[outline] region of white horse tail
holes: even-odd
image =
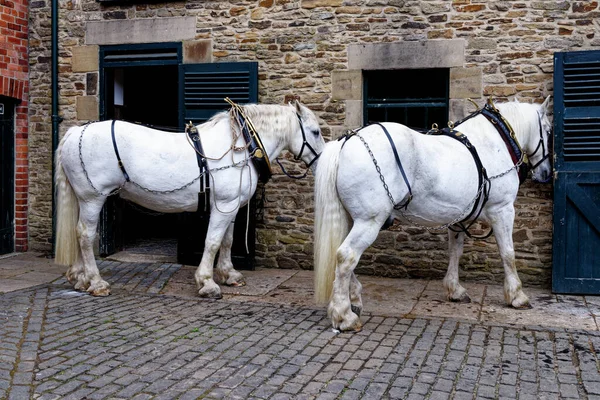
[[[55,262],[60,265],[73,265],[77,260],[79,252],[79,245],[76,232],[79,214],[79,202],[67,177],[63,168],[62,161],[62,149],[64,144],[67,139],[77,128],[71,128],[65,135],[57,147],[55,158],[56,223]]]
[[[349,217],[337,194],[337,179],[339,160],[343,141],[332,141],[327,143],[319,159],[315,176],[315,193],[314,240],[315,300],[319,305],[330,301],[337,262],[337,250],[349,232]]]

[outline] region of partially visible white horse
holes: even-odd
[[[111,137],[111,120],[69,129],[59,144],[56,155],[57,225],[56,239],[56,263],[70,266],[66,276],[75,288],[101,297],[110,294],[109,284],[101,278],[92,252],[100,212],[108,195],[116,190],[124,198],[152,210],[167,213],[194,211],[199,207],[200,174],[196,153],[186,133],[170,133],[116,120],[114,127],[115,139],[120,157],[132,182],[127,182],[119,165]],[[234,269],[231,260],[234,220],[239,208],[245,205],[254,194],[259,176],[257,169],[251,160],[252,156],[261,157],[260,149],[249,154],[248,147],[239,131],[239,125],[228,112],[221,112],[197,128],[207,161],[210,179],[210,220],[201,262],[195,274],[200,296],[217,298],[221,297],[220,288],[213,279],[213,266],[216,253],[220,250],[214,280],[229,285],[244,285],[244,276]],[[318,119],[308,108],[297,102],[295,105],[244,105],[242,110],[254,125],[269,159],[275,159],[285,148],[309,165],[315,161],[325,144],[321,134]]]
[[[346,140],[329,142],[321,155],[316,173],[315,190],[315,296],[318,303],[329,302],[328,312],[334,328],[342,330],[359,330],[361,326],[359,315],[362,310],[361,287],[353,272],[363,252],[375,241],[382,226],[391,216],[402,221],[429,227],[447,226],[454,229],[454,223],[467,216],[475,204],[481,209],[481,202],[474,202],[481,188],[474,158],[464,144],[447,136],[423,134],[396,123],[383,123],[393,140],[406,177],[400,171],[391,146],[381,126],[376,124],[368,126]],[[466,135],[477,151],[490,179],[488,202],[483,205],[479,218],[492,226],[497,242],[505,273],[504,290],[505,302],[516,308],[530,308],[529,299],[524,293],[516,270],[512,236],[515,213],[514,205],[519,187],[519,178],[506,144],[492,123],[482,115],[476,115],[455,128]],[[533,180],[546,181],[551,177],[551,165],[548,155],[548,139],[551,127],[546,114],[548,98],[543,105],[514,102],[500,104],[496,107],[512,127],[521,146],[533,166]],[[443,284],[451,301],[470,301],[466,291],[459,283],[458,274],[459,259],[462,254],[465,232],[449,230],[449,265]],[[393,206],[407,201],[409,194],[407,182],[411,185],[413,198],[405,210]],[[476,216],[480,210],[475,210],[470,219]]]

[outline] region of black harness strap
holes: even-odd
[[[470,234],[468,230],[475,222],[478,218],[489,198],[489,194],[491,187],[487,172],[481,161],[475,146],[471,144],[466,135],[465,135],[460,132],[450,128],[444,128],[436,132],[442,135],[452,138],[462,143],[470,152],[475,162],[478,173],[478,193],[472,209],[468,215],[459,222],[454,225],[457,229],[457,230],[452,227],[448,228],[454,232],[464,232],[469,238],[484,239],[490,236],[492,231],[482,237],[476,237]],[[466,227],[463,223],[467,221],[473,217],[471,222]],[[478,209],[480,209],[475,216],[473,216]],[[479,191],[482,186],[483,190]]]
[[[400,159],[395,145],[389,133],[385,127],[380,123],[374,123],[380,126],[384,132],[390,144],[399,170],[407,186],[409,194],[407,199],[402,203],[394,205],[394,209],[400,209],[404,208],[406,210],[413,197],[411,186],[409,182],[403,167]]]
[[[517,169],[520,185],[524,182],[527,176],[528,172],[527,156],[522,149],[515,137],[513,129],[500,113],[498,109],[494,106],[490,99],[484,106],[461,120],[455,123],[454,126],[457,126],[474,117],[481,114],[494,126],[503,140],[504,141],[514,165],[517,165],[522,159],[523,161]]]
[[[402,203],[394,205],[394,209],[398,210],[403,208],[406,209],[409,204],[412,200],[413,196],[411,186],[405,172],[401,162],[395,145],[389,133],[385,127],[381,123],[375,122],[375,124],[380,126],[384,132],[392,148],[396,163],[407,186],[409,194],[406,200]],[[346,143],[351,137],[355,136],[358,132],[366,127],[366,126],[357,129],[348,131],[338,139],[338,141],[343,140],[342,149]]]
[[[117,144],[116,141],[114,128],[116,120],[112,120],[111,127],[111,136],[113,145],[117,159],[119,168],[120,168],[126,181],[126,182],[130,182],[130,178],[128,174],[120,157]]]
[[[197,129],[190,123],[191,128],[186,127],[186,131],[193,144],[195,151],[200,174],[200,191],[198,195],[198,211],[206,212],[210,210],[210,178],[207,160],[204,156],[204,151],[202,145],[200,136]]]

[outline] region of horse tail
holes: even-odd
[[[349,217],[339,198],[336,186],[340,154],[343,141],[334,141],[327,144],[319,159],[315,176],[314,246],[315,292],[315,301],[319,304],[323,304],[329,301],[331,295],[337,261],[337,250],[349,232]]]
[[[55,176],[56,210],[56,220],[55,263],[61,265],[73,265],[77,260],[79,253],[79,245],[76,231],[79,214],[79,202],[71,185],[65,173],[62,162],[62,151],[64,143],[67,139],[77,128],[70,128],[58,145],[55,156]]]

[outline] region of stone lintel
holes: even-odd
[[[191,40],[183,42],[183,64],[202,63],[212,63],[212,39],[203,39],[201,40]]]
[[[86,23],[86,29],[85,40],[86,44],[108,45],[115,44],[169,42],[195,39],[196,29],[196,16],[184,17],[161,18],[130,20],[92,21]]]
[[[483,76],[481,67],[466,68],[460,67],[450,68],[450,90],[449,97],[453,99],[479,98],[482,96],[483,88],[483,82],[482,84]]]
[[[71,64],[73,72],[93,72],[99,70],[99,49],[97,45],[91,45],[87,46],[77,46],[72,48],[72,62]]]
[[[332,71],[332,98],[335,100],[362,100],[362,85],[363,87],[362,71],[358,70],[351,70],[347,71]]]
[[[405,42],[357,44],[348,46],[348,61],[349,69],[366,70],[436,68],[449,68],[463,66],[465,61],[465,39],[453,39],[451,40],[430,40],[417,42],[409,41]]]
[[[95,121],[99,119],[99,112],[98,101],[96,96],[78,96],[76,100],[76,107],[77,119],[83,121]]]

